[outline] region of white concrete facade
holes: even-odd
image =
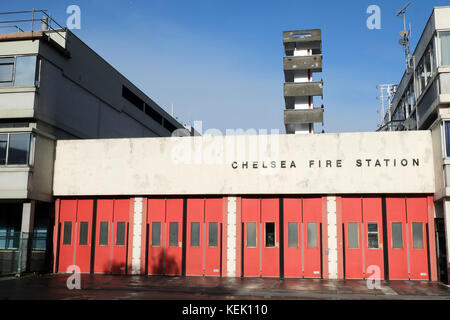
[[[201,137],[134,139],[82,140],[58,141],[56,151],[54,189],[54,196],[157,195],[264,194],[339,194],[352,193],[356,194],[385,193],[435,193],[435,184],[431,135],[429,131],[387,132],[298,135]],[[240,147],[245,154],[235,153]],[[250,152],[255,147],[255,153]]]

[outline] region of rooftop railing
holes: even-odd
[[[39,31],[48,32],[50,31],[62,38],[64,43],[66,39],[65,34],[66,28],[62,26],[49,15],[46,10],[40,10],[32,9],[34,10],[22,11],[16,11],[0,12],[0,33],[8,33],[14,30],[14,32],[31,32],[31,33]]]

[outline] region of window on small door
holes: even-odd
[[[378,249],[379,247],[378,225],[377,223],[376,223],[369,223],[367,224],[368,232],[368,248],[371,249]]]
[[[246,240],[247,248],[255,248],[256,246],[256,223],[254,222],[247,222],[246,226],[247,226],[246,230],[247,232],[247,236]]]
[[[209,235],[208,246],[211,247],[217,247],[218,245],[218,223],[216,222],[209,222]]]
[[[161,222],[152,222],[152,231],[151,229],[152,234],[151,245],[155,247],[158,246],[160,246],[161,232]]]
[[[291,248],[298,248],[298,223],[296,222],[289,222],[288,225],[288,247]]]
[[[265,244],[266,248],[270,248],[275,247],[275,223],[273,222],[266,222],[265,225]]]
[[[359,227],[358,223],[353,222],[349,222],[351,223],[348,223],[348,236],[347,234],[348,242],[348,248],[351,249],[358,249],[359,247]]]

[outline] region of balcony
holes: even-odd
[[[321,29],[312,29],[310,30],[303,30],[283,31],[283,42],[286,54],[288,55],[292,54],[293,50],[297,47],[298,48],[313,49],[321,49]]]
[[[312,96],[323,96],[323,81],[319,82],[292,82],[284,83],[284,94],[285,98],[293,97]]]
[[[284,110],[284,121],[285,125],[290,125],[310,123],[318,123],[323,122],[323,108],[314,108],[312,109],[290,109]]]

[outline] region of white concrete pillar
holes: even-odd
[[[443,216],[444,214],[445,233],[446,245],[447,259],[446,264],[447,268],[447,272],[450,276],[450,256],[449,252],[450,246],[450,199],[446,198],[447,199],[443,200],[444,206],[443,205],[444,209]]]
[[[237,220],[236,222],[237,217],[236,212],[236,197],[228,197],[227,214],[227,249],[226,247],[227,253],[227,272],[226,277],[236,277],[236,251],[237,245],[236,240],[237,242],[236,232]]]
[[[141,258],[142,228],[142,224],[143,198],[135,198],[134,204],[133,225],[133,230],[132,253],[132,273],[133,275],[141,273]]]
[[[327,196],[327,218],[328,250],[328,267],[329,279],[338,279],[338,261],[337,242],[338,244],[337,237],[337,228],[336,205],[336,196]]]
[[[294,109],[309,109],[312,102],[313,97],[295,97],[294,105]],[[311,82],[311,75],[309,70],[297,70],[294,74],[294,82],[298,83],[301,82]],[[305,123],[307,124],[295,124],[295,134],[310,134],[310,127],[312,124]],[[296,56],[306,56],[311,55],[311,50],[299,48],[295,48],[293,55]]]
[[[34,230],[35,203],[35,200],[30,200],[32,201],[23,203],[22,211],[22,215],[21,228],[22,236],[21,263],[21,267],[20,272],[24,272],[28,271],[30,265],[31,253],[29,249],[31,246],[31,239],[30,235]]]

